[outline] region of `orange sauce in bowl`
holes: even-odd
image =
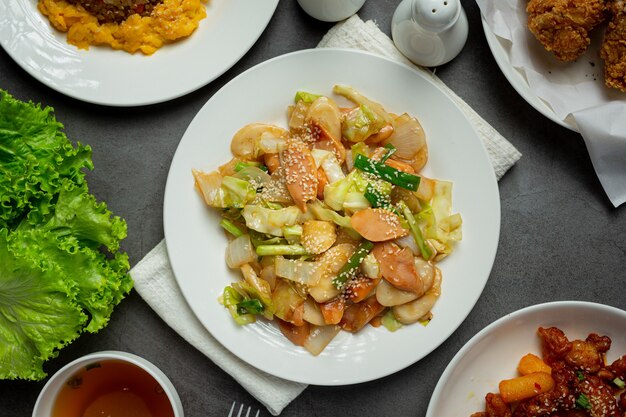
[[[143,17],[135,13],[120,23],[101,23],[82,7],[71,4],[64,0],[39,0],[38,8],[50,21],[53,27],[62,32],[67,32],[67,42],[83,49],[88,49],[90,45],[105,45],[131,53],[140,52],[150,55],[163,45],[191,35],[206,16],[205,0],[166,0],[156,6],[150,15]]]
[[[69,378],[59,392],[55,401],[51,417],[100,417],[104,416],[115,417],[174,417],[174,411],[169,399],[161,386],[149,373],[135,365],[127,362],[116,360],[104,360],[87,366]]]

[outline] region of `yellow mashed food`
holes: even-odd
[[[198,26],[200,20],[206,17],[205,0],[165,0],[154,8],[150,16],[142,17],[135,13],[120,23],[99,23],[97,19],[80,6],[73,5],[64,0],[39,0],[38,7],[41,13],[47,16],[53,26],[59,31],[67,32],[67,42],[83,49],[88,49],[90,45],[108,45],[115,49],[119,49],[132,53],[139,51],[147,55],[151,54],[165,44],[191,35]]]

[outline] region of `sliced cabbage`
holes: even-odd
[[[326,150],[314,148],[311,150],[311,154],[315,162],[316,167],[320,167],[325,159],[332,154],[331,153],[331,152]]]
[[[271,178],[269,174],[261,169],[255,166],[246,166],[234,175],[233,177],[249,182],[251,186],[257,189],[263,185],[271,181]]]
[[[300,243],[300,240],[303,233],[303,227],[299,224],[291,226],[287,226],[283,228],[283,235],[289,244],[296,244]]]
[[[343,205],[345,201],[346,196],[350,189],[352,185],[348,177],[345,178],[332,184],[327,184],[324,189],[324,203],[332,209],[336,211],[343,210]]]
[[[351,146],[351,151],[350,153],[353,160],[356,159],[357,155],[362,155],[368,157],[370,157],[371,151],[370,153],[370,149],[368,145],[362,142],[355,144]]]
[[[430,202],[422,204],[422,209],[417,216],[423,226],[424,233],[424,237],[429,240],[436,240],[440,245],[435,245],[438,253],[446,255],[452,252],[454,243],[462,239],[462,221],[461,214],[452,214],[452,183],[448,181],[436,180],[432,180],[434,184],[433,198]]]
[[[242,325],[253,323],[257,320],[254,314],[239,314],[237,310],[237,304],[244,301],[244,296],[232,287],[230,286],[226,286],[222,294],[219,298],[219,302],[226,307],[237,324]]]
[[[368,183],[362,172],[358,170],[352,170],[345,178],[334,183],[326,185],[324,192],[324,202],[332,209],[336,211],[340,211],[344,209],[344,204],[349,192],[357,192],[363,195],[367,188]]]
[[[226,251],[226,263],[231,268],[238,268],[245,264],[256,261],[257,260],[257,256],[249,235],[245,234],[229,242]]]
[[[316,164],[319,168],[321,166],[325,173],[329,184],[334,183],[346,177],[336,157],[332,152],[325,150],[314,148],[311,152]]]
[[[302,101],[305,103],[309,104],[313,102],[318,98],[322,96],[320,95],[303,91],[298,91],[296,94],[294,99],[295,103],[299,103],[297,102]]]
[[[389,331],[394,332],[404,326],[399,322],[395,317],[392,311],[393,310],[388,310],[383,316],[381,320],[382,325],[389,330]]]
[[[379,132],[387,123],[387,121],[374,112],[365,104],[361,104],[361,105],[353,109],[344,116],[342,123],[342,135],[350,142],[363,142],[370,136]]]
[[[263,304],[264,308],[263,315],[269,320],[273,319],[274,308],[270,284],[266,281],[260,278],[249,264],[245,264],[240,267],[245,280],[232,284],[233,287],[246,294],[249,299],[258,299]]]
[[[318,262],[307,261],[292,259],[286,259],[282,257],[276,257],[275,262],[275,272],[277,276],[302,284],[310,286],[316,286],[324,270],[324,265]]]
[[[351,225],[349,216],[342,216],[336,212],[328,208],[322,203],[320,201],[316,201],[307,205],[310,212],[319,220],[330,221],[336,224],[341,227],[345,228],[349,230],[353,230]]]
[[[211,207],[224,208],[230,208],[232,207],[239,208],[254,200],[257,192],[250,182],[231,176],[226,176],[222,177],[217,171],[208,173],[196,169],[192,170],[196,186],[203,196],[205,203]]]
[[[357,191],[348,192],[344,201],[343,206],[344,210],[354,212],[365,209],[371,207],[370,203],[364,195],[365,194]]]
[[[290,206],[282,209],[274,210],[256,205],[246,205],[243,209],[242,214],[246,222],[246,226],[250,229],[275,236],[283,236],[283,228],[287,226],[292,226],[297,224],[300,214],[299,208],[295,206]]]
[[[436,180],[434,195],[431,204],[432,210],[437,223],[435,238],[444,243],[450,240],[457,241],[462,238],[461,228],[462,222],[460,214],[452,214],[452,182],[446,181]]]
[[[277,279],[276,286],[272,294],[272,300],[275,311],[274,312],[275,315],[282,320],[293,323],[297,325],[302,324],[302,317],[298,317],[298,313],[297,310],[302,307],[305,300],[293,287],[288,281],[281,279]]]
[[[331,153],[329,157],[325,159],[322,163],[322,167],[328,179],[329,184],[332,184],[340,180],[345,178],[345,175],[335,155]]]

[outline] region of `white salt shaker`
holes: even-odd
[[[311,16],[319,20],[329,22],[335,22],[346,19],[356,13],[362,6],[365,2],[365,0],[298,0],[298,2],[305,12]]]
[[[432,67],[447,63],[459,54],[465,44],[468,34],[468,23],[466,15],[459,0],[403,0],[398,6],[392,18],[392,37],[396,46],[409,60],[421,66]]]

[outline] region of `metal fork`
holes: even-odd
[[[236,401],[233,401],[231,408],[229,412],[228,417],[251,417],[251,412],[253,412],[252,408],[249,406],[247,407],[246,414],[242,414],[244,411],[244,404],[241,404],[239,408],[238,412],[235,416],[236,408]],[[260,410],[257,410],[253,417],[259,417],[260,413]]]

